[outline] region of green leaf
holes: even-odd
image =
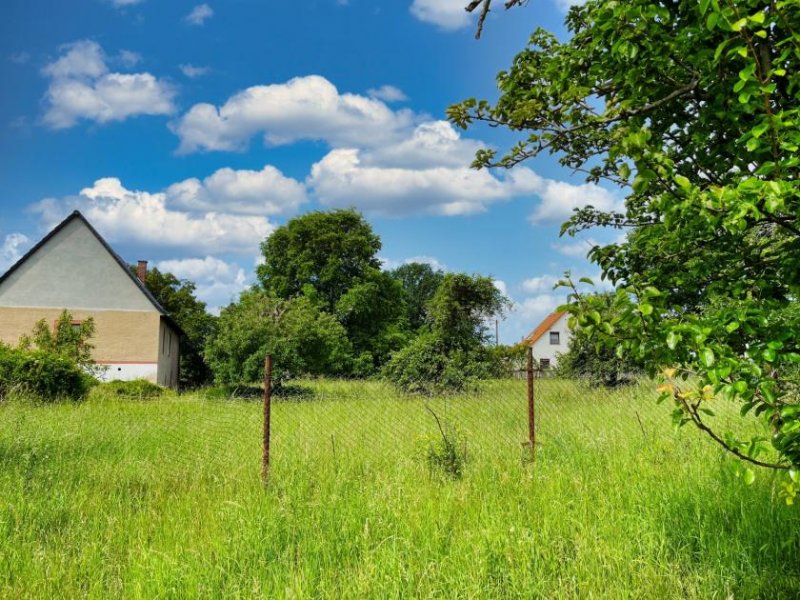
[[[700,356],[701,363],[704,367],[709,368],[713,366],[716,360],[715,354],[711,348],[706,347],[701,351]]]
[[[763,355],[764,360],[771,363],[775,361],[776,357],[776,352],[773,348],[768,348],[764,350]]]
[[[706,26],[709,31],[713,30],[717,24],[719,19],[719,13],[715,12],[711,12],[706,19]]]
[[[641,314],[647,316],[653,313],[653,309],[654,310],[652,305],[648,303],[642,303],[638,305],[639,310]]]
[[[674,350],[681,339],[681,335],[673,331],[670,331],[667,336],[666,341],[667,345],[670,350]]]

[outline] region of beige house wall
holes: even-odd
[[[68,309],[75,320],[83,320],[91,316],[95,323],[95,334],[91,342],[95,347],[93,353],[94,360],[101,363],[106,362],[119,363],[132,362],[143,363],[148,362],[159,363],[161,316],[157,311],[133,311]],[[50,324],[54,323],[62,313],[63,308],[0,307],[0,341],[10,345],[16,345],[23,334],[30,334],[36,322],[43,318]],[[177,350],[172,354],[177,358]]]

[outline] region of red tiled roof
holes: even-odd
[[[547,316],[523,341],[523,344],[528,345],[532,345],[546,333],[562,316],[567,313],[564,311],[556,311]]]

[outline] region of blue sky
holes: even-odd
[[[0,157],[0,272],[72,210],[80,209],[126,260],[144,259],[197,283],[199,296],[212,307],[224,306],[252,281],[260,243],[275,227],[308,210],[353,206],[363,211],[383,240],[381,256],[389,267],[417,258],[450,270],[492,274],[517,306],[501,326],[501,341],[516,342],[561,300],[551,285],[567,268],[582,276],[596,273],[584,258],[588,241],[558,238],[559,226],[575,206],[614,207],[621,193],[585,184],[547,156],[504,173],[477,172],[467,167],[477,147],[504,147],[515,138],[506,132],[482,127],[461,133],[445,122],[446,107],[469,96],[496,98],[495,74],[508,66],[537,25],[565,35],[561,25],[569,0],[534,0],[528,7],[490,16],[482,40],[474,40],[474,19],[463,11],[466,0],[311,0],[293,3],[270,0],[228,0],[208,3],[148,0],[8,1],[0,9]],[[612,239],[601,231],[594,240]]]

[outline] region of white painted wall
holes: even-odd
[[[537,361],[537,365],[541,359],[549,359],[551,369],[557,365],[557,355],[562,354],[567,352],[572,337],[572,333],[568,326],[569,313],[561,316],[532,346],[533,357]],[[559,345],[551,344],[550,339],[550,332],[559,332]]]
[[[100,365],[104,369],[97,375],[98,379],[105,382],[117,380],[128,381],[139,379],[145,379],[153,383],[157,383],[158,375],[158,363],[109,363]]]

